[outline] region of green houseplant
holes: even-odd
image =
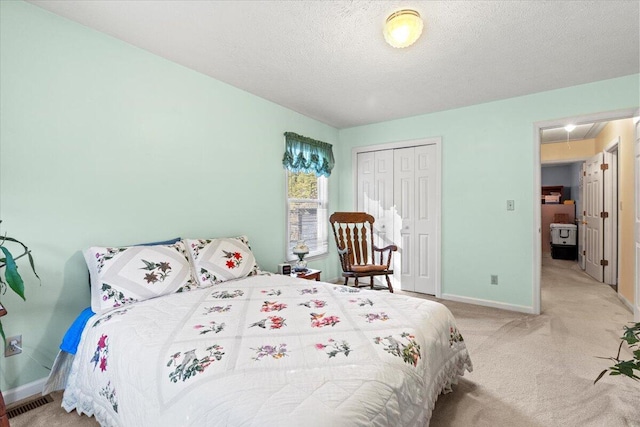
[[[624,334],[621,338],[621,341],[618,350],[617,356],[607,358],[617,363],[613,366],[602,371],[596,379],[595,378],[594,384],[603,377],[605,373],[610,372],[609,375],[623,375],[628,377],[637,381],[640,380],[640,322],[638,322],[629,327],[630,326],[624,326]],[[622,347],[625,342],[626,342],[633,355],[632,360],[620,360],[620,354]]]
[[[33,258],[29,249],[25,244],[20,241],[5,235],[0,237],[0,270],[4,268],[4,279],[0,273],[0,292],[3,296],[9,288],[26,302],[24,282],[18,271],[16,260],[26,255],[27,256],[32,270],[36,277],[41,280],[36,272]],[[9,242],[15,243],[13,246],[21,246],[23,252],[15,257],[6,245]],[[0,334],[4,342],[6,339],[1,320],[0,323]],[[4,310],[0,302],[0,309]]]

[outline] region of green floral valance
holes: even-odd
[[[316,140],[290,132],[285,133],[286,146],[283,161],[283,166],[291,172],[296,172],[313,173],[317,176],[330,176],[332,170],[334,166],[334,159],[331,144]]]

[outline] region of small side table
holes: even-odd
[[[308,270],[304,272],[292,272],[291,275],[292,277],[296,277],[305,279],[310,280],[320,281],[321,270],[310,269],[306,269]]]

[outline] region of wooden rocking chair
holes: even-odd
[[[359,287],[358,280],[362,277],[370,277],[370,287],[374,289],[374,277],[384,275],[390,292],[393,293],[393,288],[389,276],[393,274],[391,267],[393,251],[397,251],[397,245],[389,245],[383,248],[375,247],[373,240],[373,228],[374,220],[373,216],[363,212],[336,212],[331,215],[329,220],[332,226],[346,286],[350,277],[355,279],[355,286]]]

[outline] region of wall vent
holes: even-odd
[[[53,402],[53,398],[49,395],[45,395],[35,399],[24,402],[18,405],[7,410],[7,415],[9,419],[25,413],[31,410],[35,409],[48,403]]]

